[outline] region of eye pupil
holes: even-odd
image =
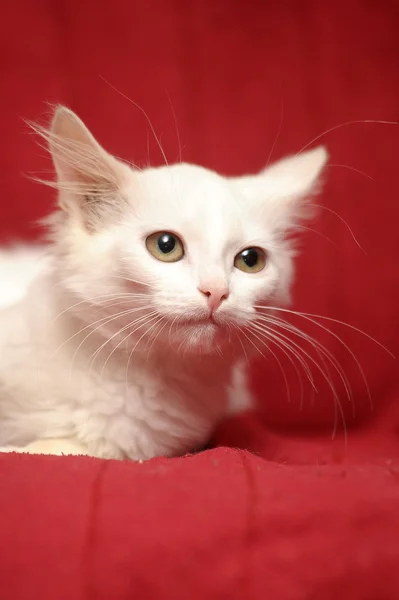
[[[261,271],[265,268],[267,257],[266,252],[262,248],[253,246],[255,247],[249,247],[243,250],[238,254],[236,256],[234,262],[234,266],[238,269],[246,273],[257,273]]]
[[[168,254],[173,251],[176,245],[176,240],[173,235],[167,234],[163,234],[159,237],[157,245],[160,251],[164,254]]]
[[[243,261],[247,266],[251,268],[255,266],[258,262],[259,256],[257,250],[253,248],[249,248],[245,250],[244,250],[241,255]]]
[[[177,235],[165,231],[161,232],[156,232],[148,236],[145,242],[147,249],[153,257],[160,261],[167,263],[179,262],[184,256],[184,247],[182,242]]]

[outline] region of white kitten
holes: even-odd
[[[309,213],[308,196],[314,192],[328,155],[322,147],[281,161],[254,176],[227,178],[195,165],[181,164],[138,171],[115,159],[102,148],[76,115],[62,106],[55,113],[50,131],[39,130],[48,142],[56,168],[60,207],[50,220],[51,244],[45,249],[27,249],[0,253],[0,359],[0,444],[34,452],[84,453],[100,457],[146,459],[159,455],[180,455],[205,445],[214,427],[228,412],[228,389],[232,383],[233,410],[241,410],[246,401],[236,390],[245,388],[240,371],[232,371],[253,346],[251,328],[259,316],[258,307],[288,302],[293,268],[293,251],[286,235]],[[23,293],[17,275],[23,276]]]

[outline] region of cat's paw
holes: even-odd
[[[86,447],[74,440],[64,439],[45,439],[43,440],[38,440],[23,447],[18,447],[12,446],[0,448],[0,452],[11,452],[35,454],[58,455],[58,456],[65,455],[88,455],[88,451]]]

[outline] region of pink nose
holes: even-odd
[[[207,297],[208,301],[208,306],[212,312],[216,311],[223,301],[227,299],[229,294],[228,289],[224,287],[209,287],[209,288],[199,289],[202,294]]]

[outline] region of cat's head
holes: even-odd
[[[160,344],[188,349],[200,349],[205,352],[215,351],[225,343],[242,344],[248,340],[251,324],[256,323],[260,308],[288,302],[293,271],[293,249],[288,237],[312,211],[310,198],[316,191],[328,155],[322,147],[284,159],[268,167],[258,174],[240,177],[224,177],[204,168],[183,163],[159,168],[135,169],[114,158],[101,147],[78,117],[65,107],[56,109],[50,131],[45,132],[56,169],[60,208],[53,229],[58,255],[59,276],[65,290],[83,317],[117,344],[141,348]]]

